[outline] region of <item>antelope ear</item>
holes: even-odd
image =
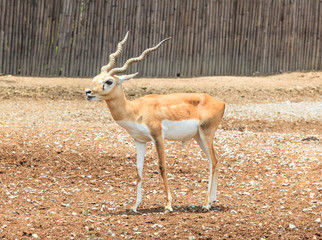
[[[138,73],[127,75],[122,75],[118,76],[120,75],[115,75],[115,77],[119,79],[119,80],[118,84],[122,84],[123,82],[128,80],[134,77],[139,73],[137,72]]]

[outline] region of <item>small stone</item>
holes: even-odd
[[[320,223],[321,223],[321,219],[319,218],[318,217],[315,221],[315,222]]]
[[[289,224],[289,228],[291,229],[295,229],[297,227],[293,224]]]
[[[312,211],[312,208],[306,208],[302,209],[303,212],[310,211]]]
[[[106,205],[104,204],[103,203],[100,210],[103,211],[106,209]]]
[[[37,234],[32,234],[32,237],[35,238],[39,238]]]
[[[155,228],[157,227],[162,228],[164,226],[157,224],[155,224],[150,227]]]

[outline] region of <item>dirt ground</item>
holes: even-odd
[[[148,144],[143,173],[142,203],[137,214],[129,211],[135,200],[136,154],[134,143],[127,133],[114,122],[104,102],[87,102],[84,98],[84,90],[91,80],[71,78],[38,78],[7,76],[0,76],[0,239],[122,239],[126,238],[143,239],[310,239],[321,239],[322,188],[321,184],[322,94],[322,72],[306,73],[292,73],[263,77],[213,77],[185,79],[134,79],[125,84],[124,88],[128,99],[134,99],[150,93],[162,94],[176,92],[206,92],[227,103],[227,111],[214,139],[215,147],[221,158],[221,163],[218,187],[218,201],[214,203],[209,212],[203,212],[201,207],[206,195],[209,173],[208,161],[195,142],[190,140],[182,150],[181,143],[166,141],[166,148],[169,185],[173,196],[173,213],[164,213],[165,194],[157,163],[156,153],[152,144]]]

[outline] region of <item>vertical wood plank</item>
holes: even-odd
[[[256,72],[267,74],[283,71],[310,70],[322,70],[321,50],[322,2],[314,0],[295,0],[291,1],[273,0],[167,0],[167,4],[162,4],[160,0],[139,1],[115,0],[94,1],[88,0],[48,0],[47,2],[30,0],[0,0],[0,7],[2,11],[0,18],[0,72],[11,74],[50,76],[92,76],[98,73],[102,65],[107,64],[109,54],[115,51],[117,43],[123,38],[126,31],[130,31],[129,39],[122,54],[117,61],[116,67],[122,66],[127,59],[138,55],[145,49],[154,45],[165,37],[172,36],[172,40],[163,45],[159,50],[146,57],[145,61],[132,65],[128,71],[139,71],[141,76],[177,76],[186,77],[212,75],[250,75]]]

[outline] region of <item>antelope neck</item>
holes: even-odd
[[[106,102],[114,120],[116,121],[125,120],[129,118],[131,105],[130,104],[127,100],[123,91],[123,90],[122,86],[117,86],[114,90],[112,95]]]

